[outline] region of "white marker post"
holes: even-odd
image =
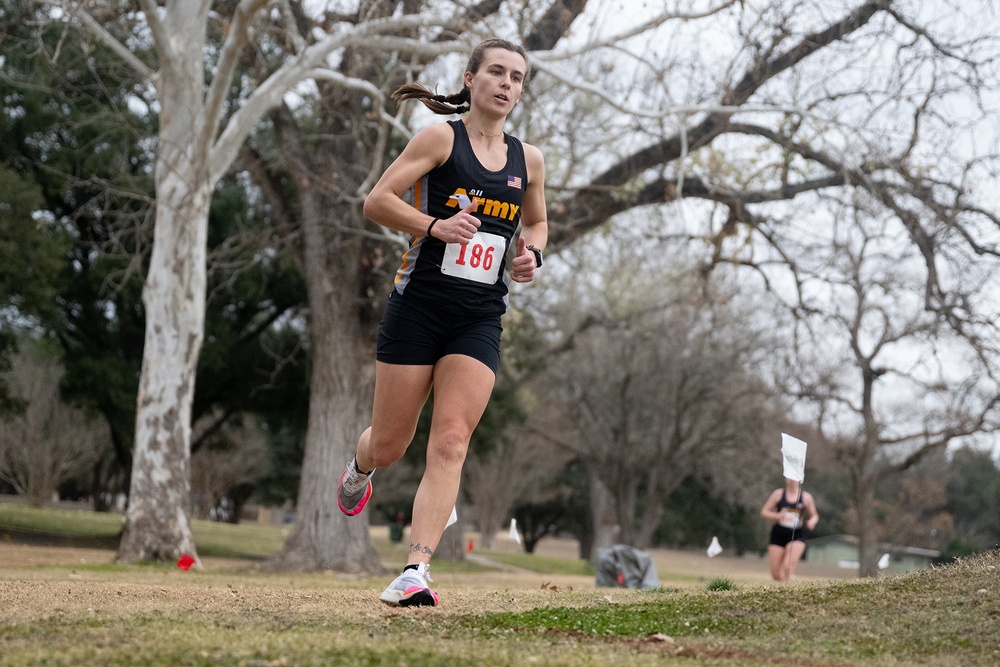
[[[710,559],[722,553],[723,549],[720,544],[718,540],[717,536],[713,536],[712,540],[707,550],[707,554]]]
[[[508,538],[516,542],[520,545],[522,541],[517,528],[516,519],[512,518],[509,529],[508,534]]]

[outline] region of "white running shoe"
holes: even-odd
[[[352,459],[339,480],[338,487],[338,506],[345,515],[354,516],[361,512],[371,495],[372,491],[371,477],[374,473],[374,469],[366,475],[358,471],[356,461]]]
[[[429,565],[421,562],[416,569],[404,570],[385,590],[380,596],[380,600],[387,604],[394,606],[437,606],[439,602],[438,595],[427,586],[432,580],[429,574]]]

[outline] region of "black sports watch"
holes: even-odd
[[[534,254],[536,263],[536,268],[541,267],[543,262],[541,249],[530,245],[525,247]]]

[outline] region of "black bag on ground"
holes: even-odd
[[[657,569],[652,557],[649,553],[626,545],[619,544],[608,547],[598,548],[597,553],[596,578],[596,586],[601,587],[636,588],[648,589],[659,588],[660,584]]]

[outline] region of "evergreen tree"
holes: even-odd
[[[1000,544],[1000,515],[996,512],[1000,504],[1000,471],[993,453],[964,446],[952,453],[950,469],[946,477],[948,498],[947,509],[955,519],[955,541],[944,550],[959,555],[964,552],[997,548]]]

